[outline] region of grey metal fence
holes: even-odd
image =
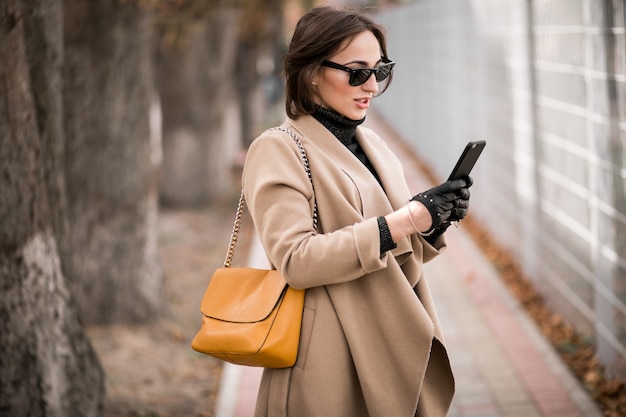
[[[624,0],[420,0],[382,12],[378,17],[389,29],[391,57],[398,62],[393,86],[376,101],[376,107],[403,135],[444,180],[467,140],[485,139],[488,145],[475,170],[472,202],[473,214],[504,245],[513,252],[552,307],[596,344],[600,357],[613,374],[626,376],[626,45]]]

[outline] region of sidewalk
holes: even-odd
[[[550,346],[516,300],[509,294],[492,266],[464,231],[462,227],[447,229],[448,249],[434,261],[426,265],[426,272],[441,321],[456,380],[456,394],[449,417],[602,417],[598,408]],[[215,417],[252,417],[261,370],[256,368],[242,367],[226,364]],[[417,191],[432,187],[417,169],[415,162],[399,141],[374,114],[369,113],[366,125],[378,132],[402,161],[410,188]],[[257,242],[251,249],[251,265],[262,266],[265,261],[263,252]]]

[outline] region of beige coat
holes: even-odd
[[[243,177],[244,192],[258,234],[271,262],[294,288],[307,289],[298,357],[295,367],[286,369],[265,369],[255,415],[273,417],[441,417],[446,415],[454,390],[454,383],[435,309],[422,267],[445,247],[444,237],[440,238],[433,247],[416,235],[399,241],[396,249],[381,256],[377,217],[389,213],[405,204],[414,193],[407,188],[401,164],[381,139],[368,128],[357,128],[357,139],[375,168],[384,186],[384,190],[364,165],[326,129],[311,116],[282,124],[297,134],[305,147],[310,162],[319,214],[319,226],[317,232],[312,227],[313,192],[294,141],[288,134],[276,130],[263,134],[252,143],[247,156]]]

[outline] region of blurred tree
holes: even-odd
[[[286,47],[283,40],[284,30],[283,16],[284,10],[284,0],[249,0],[243,4],[239,28],[236,62],[236,76],[241,112],[241,130],[244,146],[247,147],[257,134],[263,117],[269,106],[273,104],[283,93],[282,82],[270,83],[280,77],[282,62],[282,56]]]
[[[160,146],[156,133],[150,130],[150,109],[155,101],[153,54],[153,28],[149,11],[136,2],[101,0],[88,1],[64,0],[64,35],[65,49],[63,83],[64,126],[66,138],[66,177],[70,226],[68,230],[68,251],[63,263],[76,297],[82,318],[89,323],[139,322],[154,319],[162,308],[162,277],[158,261],[156,228],[157,214],[157,169]]]
[[[161,185],[161,201],[167,205],[196,206],[231,195],[231,168],[238,151],[248,145],[268,108],[268,96],[275,98],[282,95],[281,83],[277,81],[280,68],[278,51],[282,52],[282,32],[283,0],[234,0],[204,1],[181,0],[174,2],[154,0],[153,6],[157,12],[157,26],[160,39],[157,58],[158,82],[163,112],[163,166]]]
[[[62,27],[61,5],[58,1],[35,0],[5,0],[0,8],[0,135],[0,344],[0,416],[99,416],[102,410],[104,391],[103,371],[91,346],[83,332],[73,300],[62,271],[59,253],[66,223],[64,210],[62,105],[61,101]]]
[[[239,114],[234,75],[237,26],[239,13],[235,2],[225,0],[214,2],[181,0],[174,6],[168,2],[157,2],[157,18],[159,33],[157,60],[157,77],[163,115],[163,159],[160,194],[162,203],[168,205],[199,206],[229,195],[232,187],[230,172],[235,153],[240,147]]]

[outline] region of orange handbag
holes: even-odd
[[[235,364],[271,368],[284,368],[293,366],[296,360],[299,341],[305,291],[291,288],[278,271],[247,268],[230,268],[245,205],[245,198],[242,190],[226,259],[223,267],[216,270],[206,290],[201,303],[202,326],[193,339],[191,345],[194,350]],[[275,128],[289,134],[297,142],[304,165],[312,185],[310,170],[304,149],[296,135],[290,130],[283,128]],[[313,225],[317,228],[317,208],[314,204]]]

